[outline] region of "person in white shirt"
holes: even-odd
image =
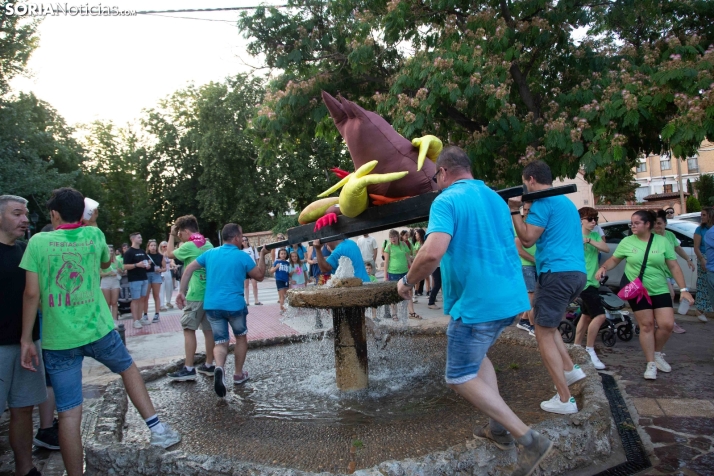
[[[378,246],[376,240],[368,234],[364,234],[364,235],[357,239],[357,244],[360,250],[365,266],[369,263],[372,267],[372,271],[376,269],[376,262],[377,252]]]
[[[249,284],[252,283],[253,292],[254,300],[254,305],[262,305],[258,298],[258,289],[257,280],[252,278],[247,277],[244,282],[244,294],[247,307],[249,304]],[[260,254],[257,252],[256,248],[250,245],[248,237],[244,236],[242,238],[242,250],[247,254],[253,259],[254,263],[257,263],[260,258]]]

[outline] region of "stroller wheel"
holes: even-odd
[[[560,332],[562,338],[565,343],[573,343],[575,334],[575,329],[573,325],[567,320],[562,320],[559,325],[558,328]]]
[[[622,325],[617,328],[617,335],[621,340],[626,342],[631,340],[632,339],[634,335],[632,327],[628,325]]]
[[[602,334],[601,338],[603,343],[606,347],[611,347],[615,345],[616,341],[615,333],[611,330],[610,329],[606,329]]]

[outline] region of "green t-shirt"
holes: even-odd
[[[119,255],[120,256],[116,256],[115,261],[117,264],[118,269],[123,269],[124,265],[124,261],[123,256]]]
[[[50,350],[63,350],[76,348],[99,340],[114,329],[113,318],[100,288],[100,266],[102,262],[108,262],[110,258],[104,234],[97,227],[81,227],[69,230],[58,230],[34,235],[29,242],[20,265],[24,269],[38,274],[40,293],[40,305],[43,317],[42,328],[42,348]]]
[[[536,246],[538,245],[534,244],[530,247],[523,247],[524,251],[526,252],[535,258],[536,248]],[[520,254],[518,254],[522,266],[535,266],[535,261],[531,261],[527,260],[520,256]],[[516,232],[514,227],[514,237],[518,237],[517,236]]]
[[[369,275],[370,282],[377,282],[377,280],[376,276],[372,275]]]
[[[671,244],[665,237],[654,234],[654,238],[651,246],[643,279],[643,284],[650,295],[657,295],[669,293],[666,280],[668,268],[664,260],[676,260],[676,255]],[[632,235],[625,238],[619,243],[613,255],[617,258],[626,259],[625,276],[631,281],[638,277],[647,245],[636,236]]]
[[[390,243],[385,247],[385,252],[389,254],[389,266],[387,272],[390,274],[402,274],[408,272],[408,257],[411,253],[411,252],[408,246],[401,241],[396,247]]]
[[[189,241],[182,244],[179,248],[174,250],[174,256],[184,263],[185,270],[195,259],[206,251],[213,248],[212,244],[208,241],[199,249],[193,242]],[[189,283],[189,288],[186,297],[186,301],[203,301],[206,287],[206,272],[205,268],[198,268],[193,274]]]
[[[600,284],[595,275],[599,267],[598,258],[599,250],[589,243],[584,243],[584,250],[587,280],[586,287],[592,286],[599,288]],[[594,231],[583,238],[590,238],[591,241],[596,242],[601,242],[602,240],[601,236],[596,232]]]
[[[675,248],[681,245],[679,241],[674,234],[674,233],[668,230],[665,230],[665,234],[664,237],[671,243],[673,248]],[[673,277],[669,269],[667,268],[666,274],[668,278],[672,278]],[[676,255],[676,250],[675,253]]]

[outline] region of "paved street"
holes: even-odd
[[[618,341],[613,348],[604,348],[598,339],[597,347],[603,361],[608,367],[607,372],[614,375],[633,414],[633,420],[639,422],[639,432],[648,451],[653,467],[641,473],[645,475],[714,475],[714,330],[714,319],[705,324],[690,316],[678,316],[678,321],[688,332],[684,334],[673,335],[665,350],[673,371],[668,374],[660,372],[656,381],[646,381],[641,377],[644,370],[644,357],[636,338],[629,342]],[[129,315],[125,316],[127,346],[139,366],[145,368],[174,361],[183,358],[183,338],[179,321],[181,312],[175,309],[161,314],[161,322],[141,329],[132,329]],[[264,305],[255,307],[252,298],[249,310],[249,340],[315,332],[315,311],[301,311],[280,317],[274,280],[267,279],[259,285],[259,297]],[[117,377],[91,360],[86,360],[84,367],[84,393],[88,405],[102,394],[104,386]],[[425,319],[381,322],[388,326],[444,327],[449,321],[440,310],[429,310],[426,306],[426,299],[422,297],[414,309]],[[38,465],[44,466],[46,475],[63,475],[60,454],[37,449]],[[0,457],[0,476],[12,474],[10,470],[12,459],[7,442],[7,413],[0,420],[0,440],[4,449]],[[202,337],[199,330],[199,352],[203,351]],[[330,319],[323,320],[326,326],[331,325]],[[150,307],[150,316],[153,311],[153,303]]]

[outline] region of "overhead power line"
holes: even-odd
[[[257,6],[251,6],[249,7],[234,7],[216,8],[194,9],[187,9],[165,10],[154,10],[136,11],[136,14],[146,14],[144,15],[153,14],[180,13],[212,12],[225,11],[253,10],[261,7]],[[290,5],[265,5],[262,7],[286,8]]]

